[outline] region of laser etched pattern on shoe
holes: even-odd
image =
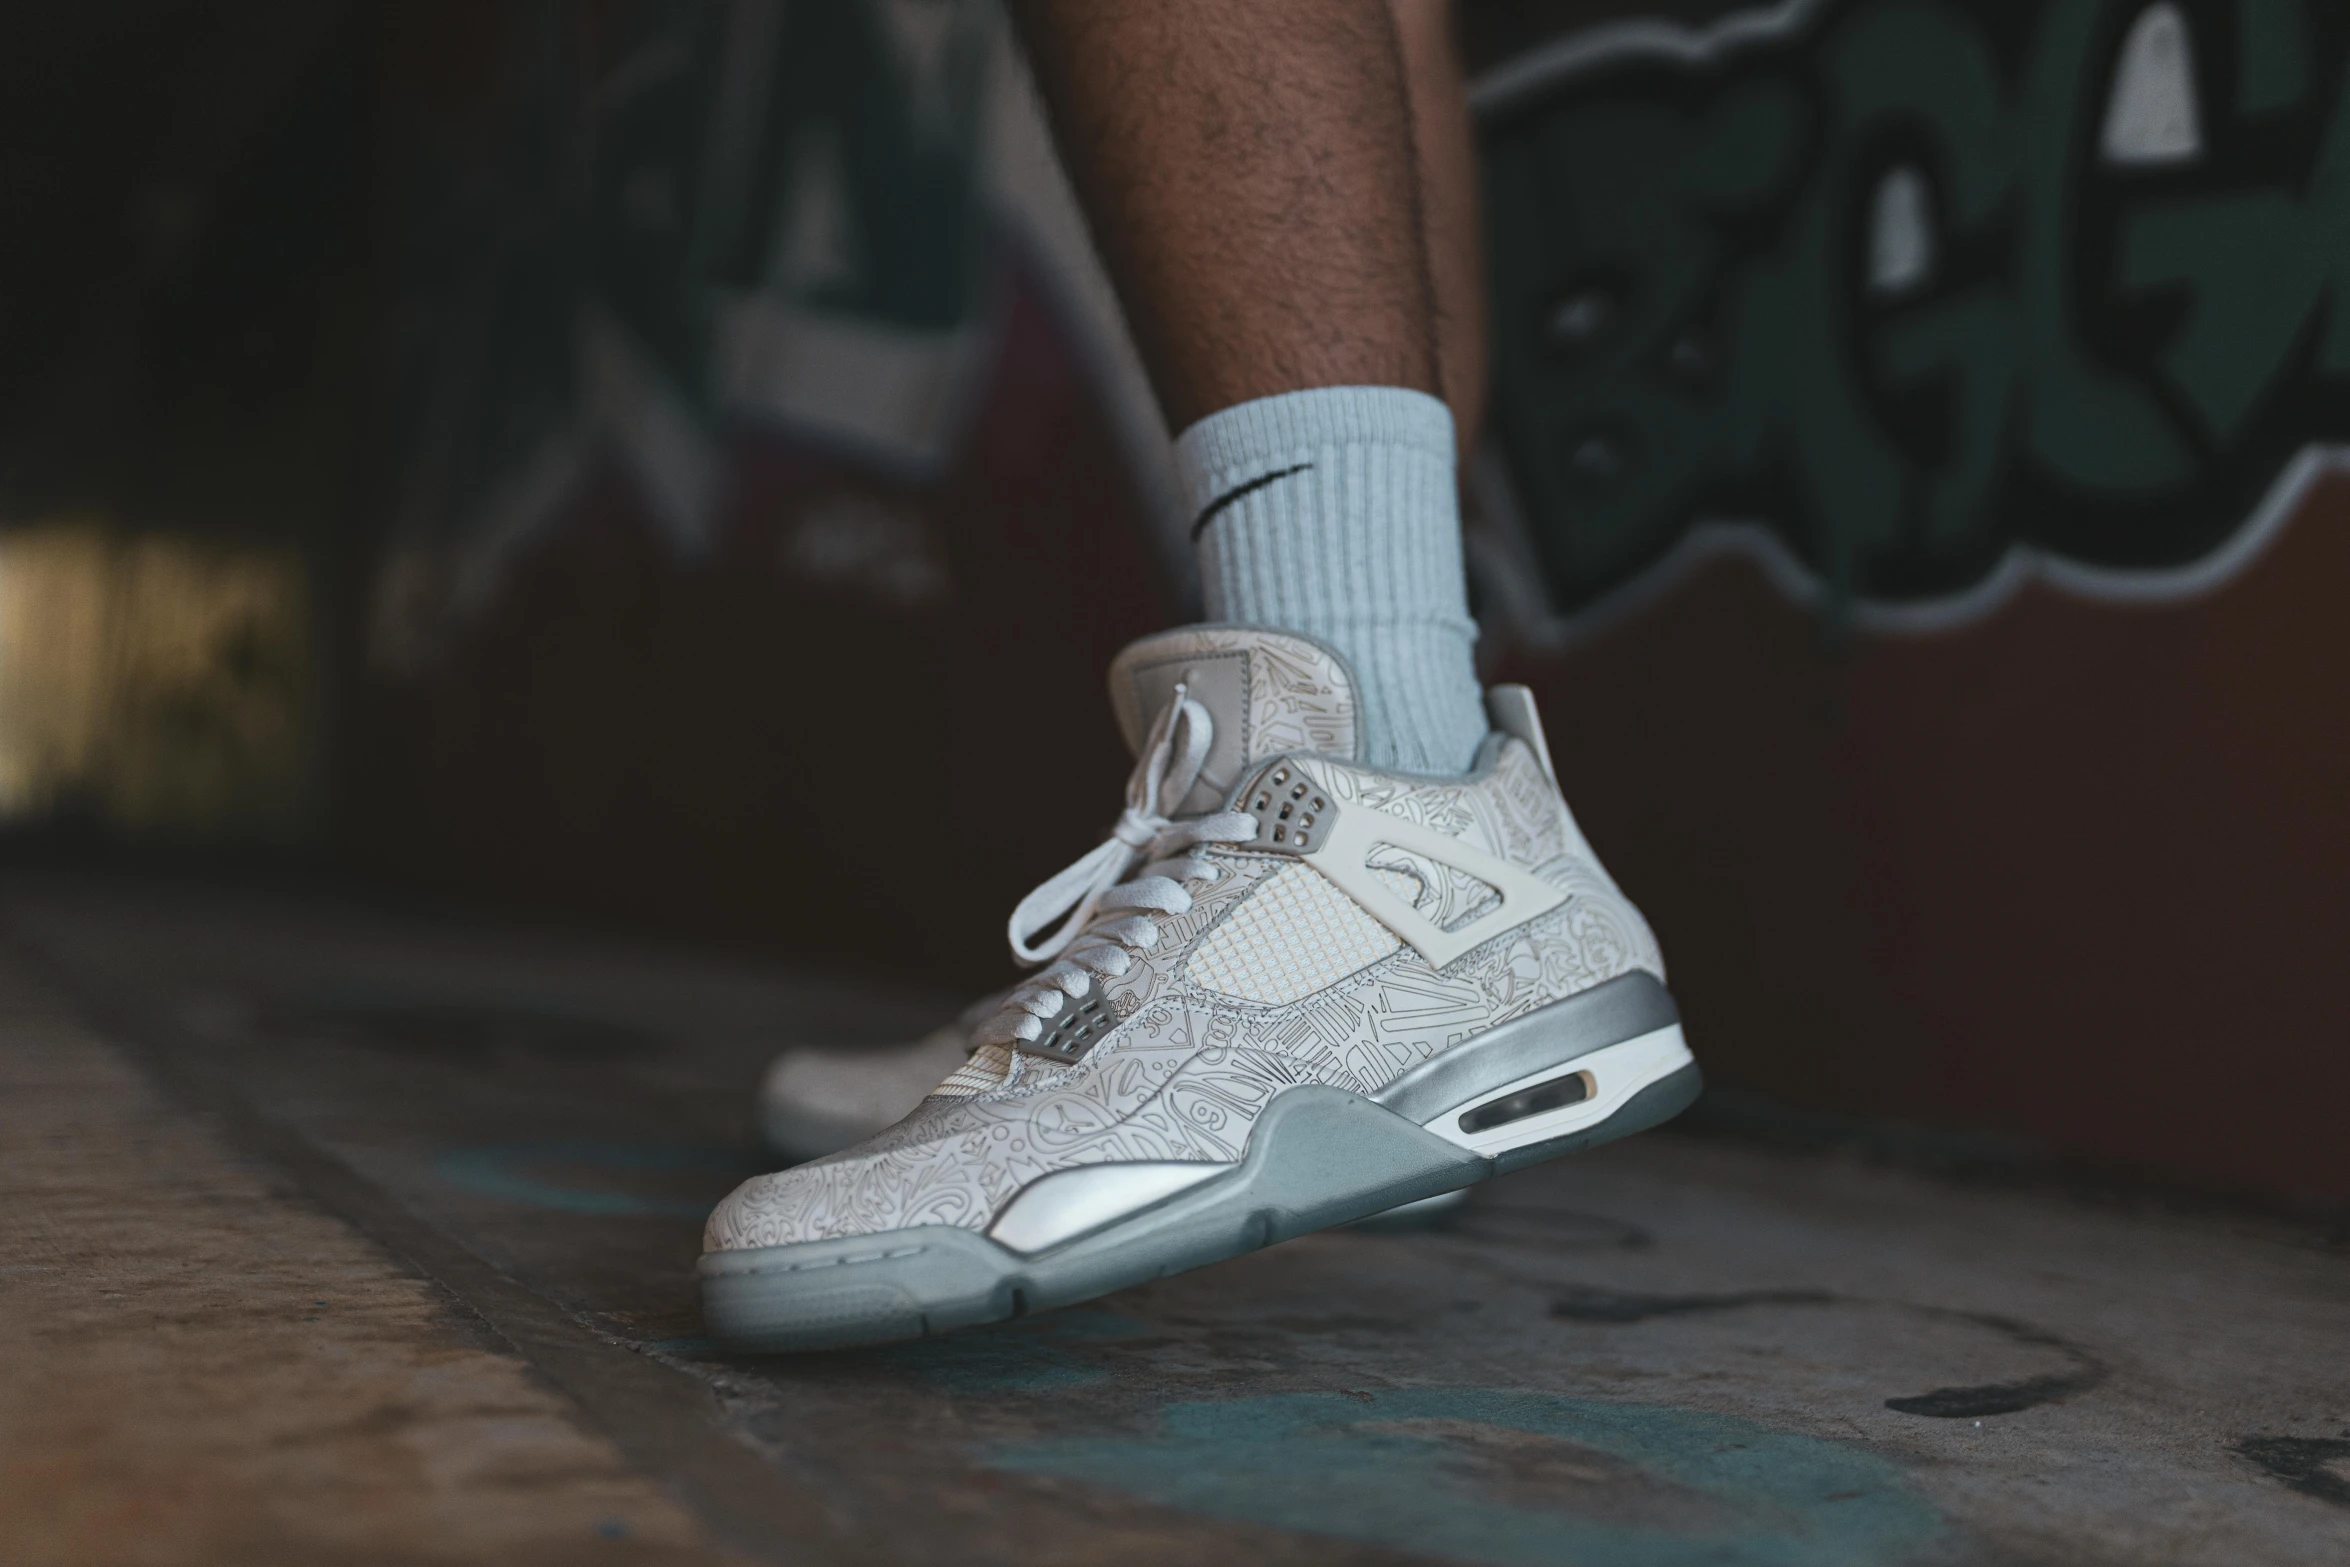
[[[1439,928],[1450,932],[1467,925],[1498,906],[1502,900],[1500,891],[1463,869],[1387,842],[1374,843],[1366,854],[1366,862],[1397,895]]]
[[[1396,936],[1314,870],[1289,864],[1261,883],[1251,897],[1213,929],[1197,947],[1185,976],[1202,990],[1261,1005],[1282,1005],[1307,997],[1393,953],[1402,945]]]
[[[1569,895],[1562,905],[1481,945],[1439,974],[1406,947],[1287,1005],[1246,1005],[1195,980],[1188,963],[1230,906],[1277,872],[1317,874],[1296,862],[1235,847],[1214,852],[1222,878],[1202,889],[1189,912],[1163,920],[1160,946],[1104,987],[1122,1023],[1081,1062],[1066,1068],[1003,1050],[1006,1069],[993,1086],[957,1099],[934,1097],[906,1121],[851,1151],[746,1184],[711,1216],[710,1249],[775,1245],[940,1222],[981,1230],[1023,1185],[1054,1170],[1107,1161],[1238,1160],[1256,1116],[1282,1088],[1316,1082],[1368,1095],[1426,1059],[1486,1029],[1639,967],[1664,975],[1648,926],[1594,863],[1557,855],[1536,872]],[[1426,784],[1382,792],[1372,808],[1453,824],[1465,839],[1536,847],[1565,842],[1566,828],[1528,819],[1509,782],[1539,768],[1513,741],[1490,774],[1474,785]],[[1371,781],[1344,769],[1359,802],[1374,793]]]
[[[1184,628],[1136,644],[1113,663],[1111,674],[1113,708],[1130,748],[1138,749],[1152,715],[1142,710],[1131,675],[1139,668],[1169,668],[1192,658],[1235,652],[1247,654],[1249,673],[1241,742],[1247,757],[1258,758],[1295,751],[1344,756],[1356,755],[1357,706],[1340,660],[1331,651],[1303,638],[1243,628],[1209,626]]]
[[[1300,767],[1343,805],[1368,806],[1434,829],[1521,866],[1539,867],[1570,851],[1591,859],[1558,795],[1530,751],[1520,743],[1506,747],[1488,775],[1473,782],[1439,781],[1389,775],[1322,757],[1300,757]]]
[[[908,1119],[845,1153],[746,1183],[712,1214],[706,1243],[713,1250],[774,1246],[940,1223],[981,1231],[1024,1186],[1052,1172],[1108,1162],[1238,1161],[1258,1116],[1284,1091],[1313,1083],[1368,1096],[1415,1066],[1489,1029],[1635,969],[1665,975],[1648,925],[1596,862],[1538,759],[1516,738],[1496,738],[1481,772],[1455,781],[1386,774],[1337,757],[1286,752],[1346,811],[1391,814],[1505,861],[1563,893],[1563,901],[1474,945],[1438,971],[1307,862],[1200,831],[1171,832],[1140,816],[1134,828],[1182,845],[1162,871],[1155,891],[1145,865],[1119,886],[1145,889],[1103,909],[1094,928],[1128,932],[1119,954],[1096,945],[1088,976],[1117,1022],[1071,1065],[1021,1050],[1051,1019],[1042,1015],[986,1044]],[[1483,882],[1398,856],[1386,867],[1399,894],[1433,921],[1473,919]],[[1182,635],[1252,650],[1247,696],[1254,722],[1261,656],[1284,655],[1299,639],[1210,628]],[[1181,797],[1185,741],[1160,713],[1144,769]],[[1142,645],[1155,662],[1173,639]]]
[[[930,1097],[966,1097],[990,1090],[1001,1085],[1012,1064],[1010,1049],[1001,1045],[986,1045],[978,1048],[932,1092]]]

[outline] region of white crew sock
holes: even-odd
[[[1187,428],[1176,441],[1177,468],[1191,516],[1209,619],[1301,633],[1329,644],[1350,663],[1358,683],[1363,761],[1378,767],[1451,775],[1466,772],[1488,728],[1471,652],[1476,629],[1466,607],[1451,412],[1435,397],[1395,387],[1358,386],[1317,389],[1262,398],[1222,410]]]

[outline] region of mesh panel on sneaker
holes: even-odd
[[[1399,939],[1315,870],[1292,864],[1268,878],[1203,940],[1190,959],[1186,977],[1204,989],[1261,1005],[1282,1005],[1309,996],[1393,953],[1401,946]]]
[[[930,1094],[930,1098],[964,1098],[991,1091],[1000,1086],[1009,1073],[1012,1062],[1010,1048],[1003,1045],[985,1045],[976,1050],[966,1062],[952,1073]]]

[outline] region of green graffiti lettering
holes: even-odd
[[[937,461],[944,427],[924,386],[962,383],[959,359],[989,298],[976,134],[997,7],[975,0],[906,7],[868,0],[812,6],[651,0],[598,18],[537,0],[498,12],[506,29],[499,125],[493,135],[463,124],[418,136],[403,282],[420,329],[401,372],[414,402],[404,527],[474,533],[491,556],[554,512],[600,441],[616,448],[675,545],[687,554],[706,547],[715,524],[723,450],[714,427],[724,415],[777,421],[914,469]],[[861,354],[921,368],[871,381],[913,393],[841,399],[831,364]]]
[[[784,6],[763,55],[743,67],[764,77],[747,97],[738,158],[743,171],[739,203],[721,216],[735,222],[712,280],[738,289],[768,288],[811,305],[918,331],[952,329],[975,310],[981,228],[976,196],[977,119],[985,56],[987,12],[969,4],[938,8],[921,26],[936,37],[901,38],[887,5]]]
[[[2350,50],[2350,13],[2297,0],[2205,0],[2149,47],[2145,0],[1827,0],[1779,38],[1720,47],[1697,65],[1664,53],[1588,57],[1537,92],[1518,79],[1486,112],[1499,429],[1538,533],[1556,599],[1573,609],[1629,578],[1705,517],[1755,518],[1842,599],[1925,600],[1966,591],[2021,545],[2104,566],[2169,571],[2219,547],[2298,445],[2350,436],[2350,78],[2322,103],[2308,63]]]
[[[2099,492],[2145,492],[2180,482],[2192,472],[2193,457],[2158,402],[2143,387],[2095,362],[2081,342],[2074,292],[2078,284],[2074,265],[2084,145],[2093,135],[2106,76],[2094,47],[2114,35],[2113,13],[2139,11],[2137,0],[2059,0],[2049,6],[2035,37],[2020,91],[2018,165],[2022,186],[2016,252],[2016,280],[2024,312],[2022,346],[2025,368],[2022,422],[2029,447],[2061,478]]]
[[[2311,42],[2305,0],[2238,0],[2236,108],[2247,117],[2285,111],[2301,106],[2310,89]]]
[[[2122,232],[2119,282],[2132,291],[2183,285],[2188,314],[2160,362],[2165,376],[2216,442],[2234,441],[2277,381],[2291,350],[2322,310],[2327,324],[2316,350],[2316,368],[2328,375],[2350,374],[2350,89],[2341,92],[2317,162],[2304,191],[2273,188],[2203,197],[2150,201],[2128,218]]]
[[[1865,147],[1872,133],[1897,127],[1920,139],[1917,152],[1937,174],[1933,237],[1937,268],[1948,268],[1950,253],[1988,231],[2011,194],[2014,172],[1996,63],[1978,32],[1948,6],[1916,0],[1861,13],[1825,40],[1820,57],[1842,100],[1847,142]],[[1931,269],[1912,286],[1927,290],[1924,302],[1906,309],[1898,299],[1869,334],[1874,368],[1897,391],[1939,393],[1947,403],[1933,451],[1909,454],[1913,465],[1904,511],[1905,547],[1933,558],[1961,558],[1979,549],[1984,500],[1996,479],[2018,371],[2018,320],[2013,301],[1993,283],[1945,283],[1937,289]]]
[[[1522,480],[1545,514],[1574,516],[1577,526],[1542,533],[1550,570],[1572,581],[1621,576],[1661,554],[1710,473],[1729,459],[1733,398],[1723,392],[1721,322],[1709,302],[1722,286],[1726,258],[1722,226],[1767,207],[1799,169],[1807,122],[1802,102],[1781,83],[1756,83],[1693,118],[1665,105],[1609,99],[1582,106],[1523,140],[1496,147],[1488,165],[1490,248],[1497,282],[1495,346],[1502,382],[1529,390],[1495,409],[1505,440],[1523,457]]]

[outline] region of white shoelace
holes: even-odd
[[[1121,977],[1160,940],[1159,915],[1181,915],[1194,903],[1184,881],[1217,879],[1218,869],[1198,852],[1205,844],[1251,842],[1256,832],[1255,821],[1244,812],[1225,811],[1179,820],[1170,814],[1196,784],[1213,739],[1213,722],[1208,710],[1179,684],[1150,732],[1127,788],[1125,807],[1104,843],[1032,891],[1014,910],[1007,927],[1012,953],[1023,965],[1047,965],[1007,995],[1004,1006],[972,1036],[978,1047],[1036,1040],[1070,1000],[1085,994],[1091,979]]]

